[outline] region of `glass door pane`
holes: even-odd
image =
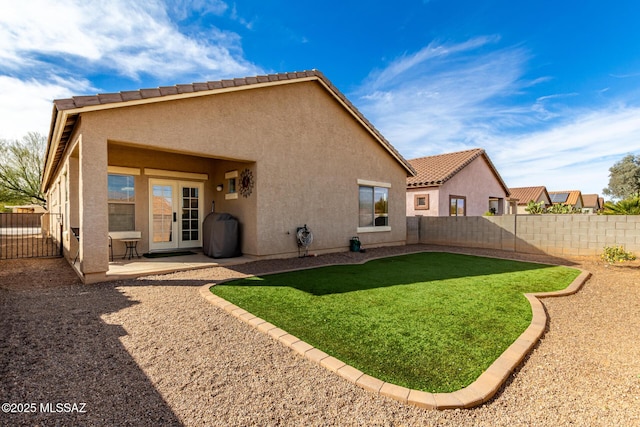
[[[181,236],[182,242],[196,242],[200,240],[199,196],[200,196],[199,188],[195,187],[186,187],[182,187],[182,197]]]
[[[155,184],[152,187],[152,242],[157,243],[168,243],[174,241],[173,230],[173,186],[169,185]]]

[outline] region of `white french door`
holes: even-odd
[[[182,248],[202,247],[202,232],[201,227],[203,216],[203,184],[195,182],[157,179],[149,179],[149,196],[150,200],[149,215],[149,234],[150,238],[149,245],[150,251],[167,250]]]

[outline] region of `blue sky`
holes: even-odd
[[[267,1],[56,0],[23,0],[4,3],[0,13],[0,138],[18,138],[30,131],[48,132],[53,99],[82,95],[318,68],[346,95],[407,159],[478,147],[484,148],[510,187],[545,185],[550,191],[575,189],[598,194],[608,183],[608,168],[628,153],[640,154],[640,2],[633,0],[592,1],[414,0],[351,2],[346,0],[296,4],[279,0]]]

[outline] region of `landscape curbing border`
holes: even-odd
[[[374,378],[312,346],[287,332],[212,293],[210,287],[239,278],[232,278],[215,283],[208,283],[199,288],[200,295],[211,304],[215,305],[260,331],[269,335],[313,363],[317,364],[368,391],[408,404],[427,409],[451,409],[470,408],[481,405],[493,397],[536,345],[544,333],[546,328],[548,317],[541,298],[567,296],[578,292],[591,275],[587,270],[577,269],[581,272],[568,287],[559,291],[524,294],[532,307],[532,320],[529,326],[475,381],[465,388],[449,393],[431,393],[399,386]],[[267,274],[275,274],[306,269],[308,268],[276,271]],[[373,259],[368,259],[355,264],[363,264]]]

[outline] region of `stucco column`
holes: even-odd
[[[83,274],[85,283],[92,283],[104,279],[108,268],[109,257],[108,253],[108,224],[107,181],[108,172],[107,141],[89,134],[84,133],[80,136],[79,147],[79,215],[80,237],[80,269]]]
[[[76,157],[72,154],[68,160],[68,212],[64,219],[65,223],[65,236],[64,243],[67,255],[72,261],[78,249],[77,243],[71,234],[71,227],[79,227],[79,163],[76,149]]]

